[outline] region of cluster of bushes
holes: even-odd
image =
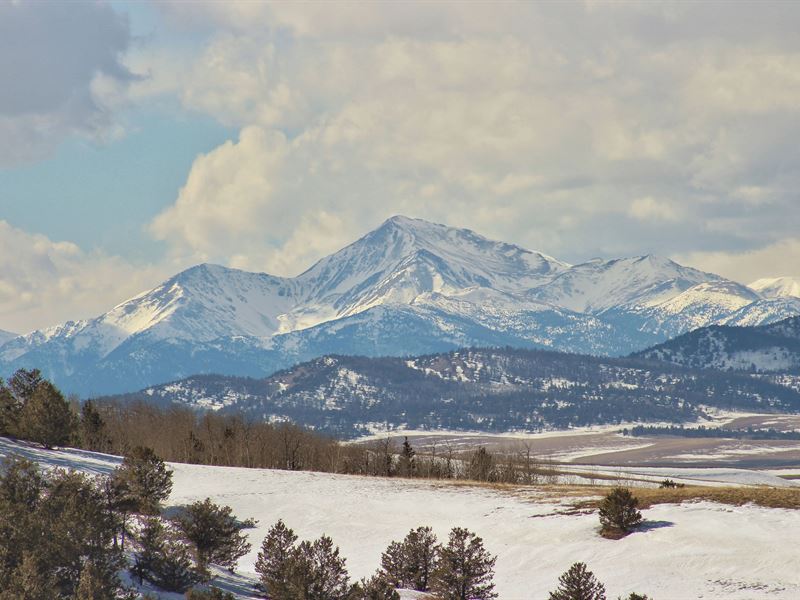
[[[146,580],[165,590],[183,592],[196,583],[209,581],[211,563],[230,569],[251,548],[240,530],[253,525],[252,521],[241,522],[234,518],[229,507],[220,507],[207,500],[182,507],[171,520],[161,516],[162,503],[172,490],[172,473],[150,449],[137,448],[107,477],[91,477],[82,473],[59,469],[43,474],[33,462],[12,455],[3,463],[0,481],[0,600],[107,600],[111,598],[136,598],[136,593],[123,585],[118,573],[127,568],[142,582]],[[196,591],[193,597],[199,600],[205,592]],[[133,556],[133,565],[128,565],[128,555]]]
[[[256,566],[262,588],[271,600],[399,600],[398,588],[430,592],[439,600],[489,600],[497,597],[493,582],[495,557],[486,552],[481,538],[466,529],[456,527],[451,530],[447,544],[440,545],[430,527],[421,527],[410,531],[403,541],[391,543],[381,557],[381,567],[374,576],[354,584],[350,583],[344,560],[330,538],[324,536],[312,542],[304,540],[298,544],[298,537],[280,520],[269,531],[262,545]]]

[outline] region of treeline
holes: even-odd
[[[530,484],[555,481],[556,475],[552,465],[534,456],[530,443],[522,442],[511,451],[492,452],[483,446],[468,450],[446,443],[432,442],[423,452],[415,450],[407,440],[400,446],[388,438],[370,443],[348,444],[290,423],[268,423],[252,420],[242,415],[201,412],[178,406],[162,407],[144,402],[70,402],[37,371],[20,370],[6,383],[0,383],[0,434],[37,442],[47,447],[70,445],[93,451],[125,455],[140,446],[149,448],[166,461],[217,466],[303,470],[360,475],[441,479],[463,479],[487,482]]]
[[[687,428],[683,426],[646,426],[639,425],[621,430],[623,434],[636,437],[647,436],[671,436],[691,438],[723,438],[753,440],[800,440],[800,431],[779,431],[772,428],[754,428],[734,429],[707,427],[703,426]]]

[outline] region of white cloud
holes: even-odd
[[[722,251],[698,252],[679,255],[675,257],[679,262],[699,268],[706,271],[716,273],[745,284],[763,278],[788,276],[793,277],[800,277],[800,238],[795,237],[785,239],[763,247],[742,252],[726,252]]]
[[[628,212],[633,218],[643,221],[676,221],[681,217],[674,207],[668,202],[658,200],[650,196],[635,199],[631,204]]]
[[[592,256],[688,252],[740,252],[767,245],[796,231],[800,123],[797,78],[800,44],[791,23],[800,11],[789,4],[764,9],[742,3],[730,8],[722,20],[714,4],[639,3],[482,4],[470,3],[334,3],[166,2],[158,5],[174,26],[193,27],[209,36],[202,53],[152,52],[135,56],[132,64],[153,76],[133,87],[136,98],[173,93],[191,110],[203,112],[241,130],[240,137],[197,159],[178,200],[151,224],[153,234],[171,244],[176,254],[291,274],[304,269],[313,258],[397,212],[465,226],[575,261]],[[342,224],[325,234],[307,224],[334,217]]]
[[[0,328],[19,333],[69,320],[91,317],[106,311],[115,304],[153,286],[169,272],[171,264],[161,267],[132,265],[119,257],[108,256],[98,252],[85,252],[73,243],[53,241],[40,234],[32,234],[11,226],[6,221],[0,220],[0,309]]]

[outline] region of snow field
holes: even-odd
[[[392,539],[401,539],[410,528],[430,524],[442,541],[452,526],[465,526],[483,537],[486,547],[498,556],[496,567],[497,590],[502,600],[543,600],[556,585],[558,576],[575,561],[585,561],[606,586],[609,599],[637,590],[658,600],[702,598],[751,599],[761,598],[792,599],[800,597],[800,553],[796,541],[800,525],[800,511],[743,506],[735,507],[704,502],[656,506],[643,512],[647,523],[644,529],[616,542],[597,535],[597,514],[563,514],[569,507],[526,490],[514,494],[483,487],[314,473],[170,464],[175,473],[171,506],[209,497],[218,503],[230,505],[239,518],[256,517],[259,526],[247,532],[254,549],[239,562],[239,573],[252,579],[258,548],[269,527],[280,517],[302,538],[314,538],[326,533],[339,545],[353,579],[371,575],[378,566],[380,554]],[[47,466],[67,466],[95,473],[107,472],[119,462],[119,458],[75,450],[46,451],[0,439],[0,456],[19,451]]]

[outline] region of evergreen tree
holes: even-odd
[[[118,589],[121,585],[116,575],[123,564],[123,556],[113,543],[114,523],[104,504],[102,496],[95,482],[82,473],[70,471],[57,471],[48,477],[46,490],[37,511],[37,517],[48,537],[39,544],[40,554],[54,568],[61,593],[65,595],[74,594],[85,564],[91,563],[98,573],[102,573],[107,585]]]
[[[11,455],[4,460],[0,470],[0,545],[0,590],[8,588],[15,571],[21,563],[25,553],[35,550],[35,540],[39,540],[45,535],[40,522],[36,515],[44,488],[44,481],[34,463],[21,457]]]
[[[620,600],[651,600],[647,595],[639,594],[635,592],[631,592],[628,596],[623,599],[621,597]]]
[[[602,501],[599,508],[599,517],[603,534],[624,535],[628,533],[641,523],[642,517],[637,508],[638,502],[629,489],[616,487]]]
[[[80,426],[80,435],[82,447],[89,450],[96,451],[102,451],[106,449],[105,430],[105,425],[99,412],[96,408],[91,400],[87,400],[81,407]]]
[[[436,537],[430,527],[420,527],[409,532],[402,543],[392,542],[381,557],[381,566],[384,577],[397,587],[413,589],[419,591],[428,591],[431,577],[436,565],[439,550]]]
[[[290,568],[288,586],[290,594],[286,600],[347,600],[351,590],[349,583],[349,578],[345,565],[345,559],[340,556],[338,547],[334,547],[330,537],[323,536],[313,542],[304,541],[295,549]]]
[[[555,591],[550,593],[549,600],[606,600],[606,595],[604,586],[598,581],[592,572],[588,570],[585,564],[581,562],[576,562],[569,569],[559,577],[559,588]]]
[[[43,478],[31,462],[13,457],[5,461],[5,471],[0,477],[0,589],[7,593],[0,598],[53,597],[66,598],[76,596],[82,577],[85,591],[91,583],[106,590],[106,597],[113,597],[122,588],[117,574],[123,563],[122,556],[113,544],[113,527],[95,482],[79,472],[56,471]],[[92,572],[85,572],[88,564]]]
[[[468,467],[468,475],[469,479],[480,481],[488,481],[492,479],[494,472],[494,457],[485,447],[481,446],[472,455]]]
[[[147,580],[165,591],[184,592],[194,584],[198,578],[194,571],[190,550],[182,540],[164,525],[158,517],[150,517],[145,520],[139,537],[139,550],[135,553],[132,573],[141,580]]]
[[[120,586],[117,574],[116,572],[109,572],[98,567],[91,562],[87,562],[82,569],[75,594],[74,600],[107,600],[110,598],[114,598]]]
[[[33,390],[22,406],[19,415],[18,429],[20,436],[28,440],[36,442],[47,448],[67,444],[72,438],[75,432],[75,420],[72,410],[60,391],[48,381],[41,381]]]
[[[398,475],[405,477],[413,477],[416,473],[415,453],[409,441],[407,435],[402,446],[398,467]]]
[[[484,548],[482,539],[466,529],[456,527],[451,530],[447,546],[440,548],[438,560],[431,581],[431,589],[440,600],[488,600],[497,597],[493,582],[495,558]]]
[[[25,553],[21,562],[12,573],[6,585],[0,590],[0,600],[59,600],[56,581],[53,575],[53,570],[39,557],[32,553]]]
[[[175,518],[175,523],[187,541],[191,543],[194,549],[198,572],[203,576],[208,576],[208,565],[214,563],[233,571],[238,559],[247,553],[252,548],[242,530],[255,525],[252,520],[241,522],[235,518],[230,507],[216,505],[208,497],[204,501],[198,501],[183,508],[182,512]]]
[[[228,592],[224,592],[219,588],[213,586],[207,589],[200,589],[194,588],[185,593],[185,600],[236,600],[233,594]]]
[[[122,463],[112,474],[114,493],[117,502],[128,506],[132,511],[147,514],[157,514],[160,509],[161,503],[168,498],[172,488],[172,472],[150,447],[139,447],[135,448],[125,456]]]
[[[21,408],[21,404],[17,400],[9,388],[1,378],[0,381],[0,435],[5,436],[16,436],[18,432],[19,413]]]
[[[400,596],[395,586],[384,577],[380,575],[376,575],[369,579],[363,579],[353,587],[352,591],[348,597],[348,600],[400,600]]]
[[[270,598],[280,599],[289,597],[288,581],[290,576],[290,569],[295,550],[295,544],[298,538],[291,529],[286,527],[281,519],[271,527],[264,540],[256,562],[255,569],[259,575],[261,585],[267,592]]]

